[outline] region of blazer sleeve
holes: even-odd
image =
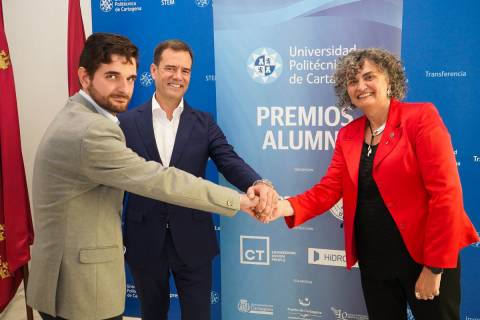
[[[83,135],[81,146],[81,169],[86,176],[94,182],[106,185],[158,200],[195,209],[211,212],[217,212],[224,215],[233,216],[239,209],[240,198],[238,192],[228,188],[220,186],[192,175],[181,170],[171,167],[166,168],[154,161],[147,161],[125,146],[125,139],[119,127],[107,119],[102,119],[93,122]]]
[[[420,171],[427,193],[427,206],[426,231],[424,239],[424,264],[428,266],[437,267],[453,268],[457,266],[458,253],[461,248],[464,236],[468,233],[466,229],[472,225],[464,222],[469,221],[463,208],[462,190],[455,157],[449,133],[435,107],[431,104],[425,104],[419,112],[416,124],[415,149]]]
[[[297,226],[325,212],[338,202],[342,196],[343,192],[343,176],[346,171],[346,165],[342,149],[341,141],[345,130],[341,130],[338,136],[333,156],[325,175],[319,182],[310,189],[301,194],[287,199],[292,205],[294,212],[294,216],[285,217],[285,221],[289,228]]]
[[[241,190],[245,192],[255,181],[261,179],[257,172],[250,167],[234,150],[233,146],[229,144],[222,130],[212,118],[211,116],[207,114],[208,120],[209,152],[210,156],[216,165],[219,172],[221,172],[228,181]]]

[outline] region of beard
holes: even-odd
[[[104,109],[108,111],[113,114],[120,113],[126,111],[129,103],[132,97],[120,92],[114,92],[107,95],[103,95],[91,84],[87,87],[88,93],[95,102]],[[119,102],[114,100],[120,98],[126,101],[124,102]]]

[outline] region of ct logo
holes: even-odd
[[[110,12],[112,10],[113,6],[113,0],[100,0],[100,7],[101,11],[106,12]]]
[[[269,237],[259,236],[250,236],[240,235],[240,264],[265,265],[270,265],[270,248]]]

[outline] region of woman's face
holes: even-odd
[[[369,110],[380,107],[384,107],[389,105],[390,100],[387,94],[387,90],[389,87],[387,76],[377,66],[377,65],[369,60],[365,60],[362,67],[355,77],[356,78],[349,79],[347,83],[347,91],[353,105],[362,110],[362,111]]]

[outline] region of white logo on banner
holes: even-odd
[[[211,0],[195,0],[195,4],[199,7],[203,7],[201,8],[208,6],[210,1]]]
[[[243,264],[266,265],[270,265],[270,248],[269,237],[255,236],[246,236],[240,235],[240,263]]]
[[[312,248],[308,248],[308,264],[319,265],[337,266],[342,267],[346,267],[346,255],[344,250],[334,250],[328,249]],[[354,267],[358,267],[357,263]]]
[[[333,307],[331,307],[331,311],[332,311],[335,317],[335,319],[342,320],[368,320],[368,316],[367,315],[355,314],[351,314],[341,309],[337,309]]]
[[[100,9],[104,12],[110,12],[112,10],[113,6],[113,0],[100,0]]]
[[[247,313],[250,311],[250,305],[246,299],[240,299],[240,300],[237,305],[237,307],[240,312]]]
[[[247,69],[249,74],[253,80],[259,83],[264,84],[272,83],[281,75],[283,67],[283,62],[281,57],[274,49],[268,48],[258,48],[250,55],[247,61]]]
[[[323,318],[323,312],[312,308],[310,308],[311,302],[308,297],[302,297],[298,299],[299,306],[291,307],[287,307],[288,314],[287,319],[291,319],[314,320],[321,318]]]
[[[471,244],[471,247],[478,248],[480,248],[480,242],[476,242],[476,243]],[[478,233],[480,237],[480,232],[478,232]]]
[[[273,316],[273,305],[261,304],[249,303],[247,299],[240,299],[237,305],[237,308],[239,312],[245,313],[256,314]]]
[[[311,303],[309,298],[307,297],[303,297],[305,298],[299,298],[298,301],[301,306],[306,307],[310,306]]]
[[[211,291],[211,304],[215,304],[219,303],[220,299],[220,295],[215,291]]]
[[[340,199],[330,210],[333,216],[342,221],[343,221],[343,199]]]
[[[148,72],[143,72],[140,77],[140,84],[144,87],[148,87],[152,85],[153,81],[151,74]]]

